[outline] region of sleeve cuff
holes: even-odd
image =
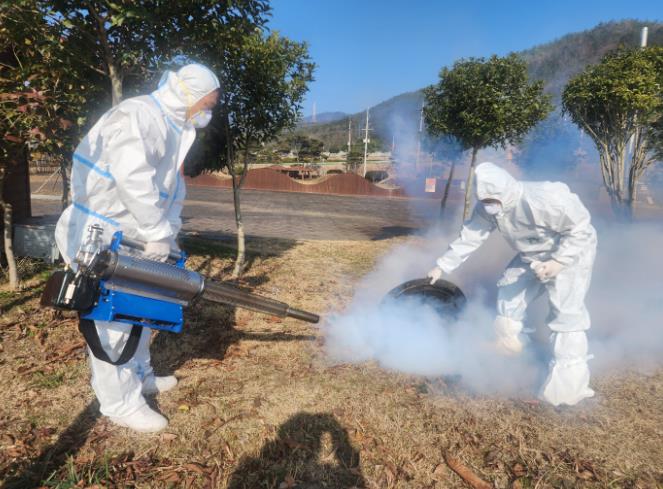
[[[173,231],[171,226],[169,222],[164,218],[158,225],[151,228],[146,229],[142,227],[138,230],[138,234],[140,234],[146,242],[162,240],[173,236]]]
[[[573,257],[559,256],[551,255],[551,259],[566,267],[573,265],[574,262],[575,264],[575,260]]]
[[[451,263],[446,254],[436,260],[436,264],[445,274],[449,274],[453,272],[458,266]]]

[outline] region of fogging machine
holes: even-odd
[[[155,261],[143,258],[137,251],[145,250],[145,243],[124,237],[121,231],[114,233],[110,246],[104,246],[102,239],[103,229],[98,225],[89,226],[87,239],[80,249],[75,259],[77,270],[68,269],[56,272],[48,279],[41,301],[42,305],[63,309],[80,311],[81,320],[114,321],[178,333],[183,329],[183,309],[200,298],[207,300],[284,318],[291,317],[315,324],[320,320],[318,315],[291,307],[285,303],[250,293],[234,286],[213,281],[193,271],[185,269],[186,256],[184,252],[171,252],[166,262]],[[127,248],[130,253],[122,253],[121,247]]]

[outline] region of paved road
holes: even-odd
[[[437,214],[438,201],[341,196],[297,193],[244,190],[242,194],[242,213],[247,235],[291,239],[326,240],[374,240],[412,233],[424,226]],[[183,211],[184,231],[217,238],[233,237],[235,232],[232,190],[190,186]],[[33,216],[54,216],[58,214],[59,201],[42,197],[33,199]]]
[[[247,190],[242,192],[242,207],[244,224],[248,236],[275,237],[286,239],[329,240],[377,240],[412,233],[431,223],[439,213],[439,202],[435,200],[417,199],[395,199]],[[218,239],[234,239],[235,233],[234,213],[231,190],[214,188],[188,186],[188,198],[183,209],[184,231]],[[40,192],[40,198],[33,198],[33,216],[46,216],[46,220],[54,221],[59,213],[59,187],[47,185]],[[663,222],[663,208],[638,210],[639,219]],[[610,210],[608,206],[598,207],[596,202],[586,201],[595,218],[612,219],[604,214]],[[44,178],[33,177],[32,185],[33,191],[37,190]]]

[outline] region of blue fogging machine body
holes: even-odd
[[[124,237],[121,231],[115,233],[109,246],[102,246],[102,227],[94,225],[88,229],[88,237],[76,256],[76,271],[69,269],[55,272],[48,280],[40,303],[45,306],[79,311],[81,319],[100,321],[115,321],[178,333],[183,329],[183,310],[199,298],[280,317],[291,317],[313,323],[319,322],[319,316],[308,312],[293,308],[282,302],[250,293],[237,287],[207,279],[200,274],[185,268],[187,256],[184,252],[171,252],[166,262],[150,260],[142,257],[140,251],[145,250],[145,243]]]

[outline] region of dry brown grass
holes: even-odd
[[[373,364],[330,366],[323,354],[323,338],[316,327],[288,319],[283,321],[211,304],[197,304],[188,314],[186,330],[182,335],[157,334],[152,347],[154,365],[161,374],[173,372],[181,379],[178,388],[151,400],[171,421],[165,433],[139,436],[98,417],[88,380],[89,373],[73,317],[39,309],[35,297],[17,306],[6,307],[22,296],[3,295],[0,304],[6,305],[0,322],[1,356],[0,365],[0,474],[7,487],[86,487],[96,484],[106,487],[311,488],[397,488],[468,487],[445,463],[445,454],[451,455],[477,476],[497,487],[663,487],[663,371],[646,376],[630,372],[594,380],[599,397],[575,408],[558,410],[546,405],[514,399],[471,395],[451,382],[386,372]],[[398,240],[374,242],[298,242],[254,241],[250,246],[252,265],[243,282],[262,294],[281,299],[303,309],[322,312],[345,305],[352,298],[354,283]],[[193,267],[218,278],[228,271],[232,259],[228,249],[200,241],[189,241]]]

